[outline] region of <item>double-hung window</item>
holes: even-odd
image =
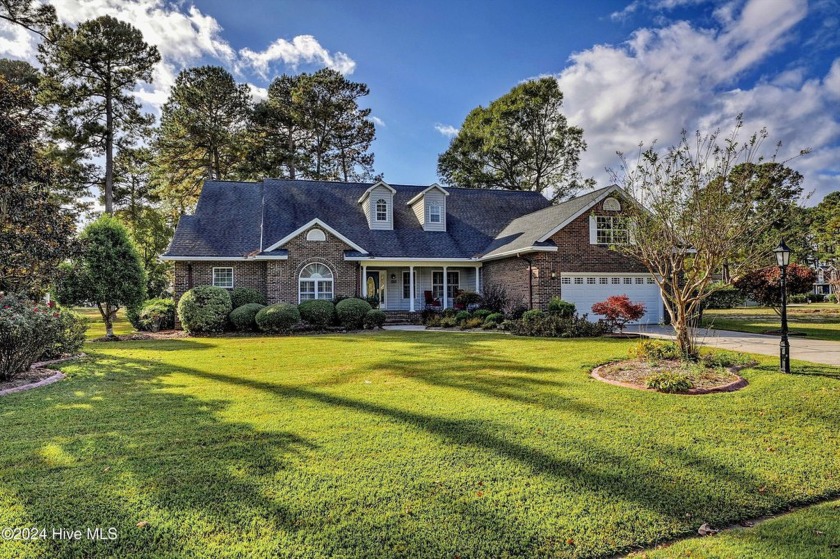
[[[627,225],[627,218],[619,216],[595,216],[596,232],[596,244],[613,245],[627,244],[629,241],[629,237]]]
[[[447,296],[450,300],[454,298],[456,293],[460,288],[460,271],[447,271]],[[442,296],[443,292],[443,271],[432,271],[432,291],[434,299]]]
[[[442,206],[435,204],[429,206],[429,223],[442,223]]]
[[[402,273],[403,282],[403,286],[402,299],[411,299],[412,297],[411,293],[410,274],[409,270]],[[416,277],[416,273],[415,271],[414,286],[414,290],[415,292],[414,297],[416,297],[417,282]]]

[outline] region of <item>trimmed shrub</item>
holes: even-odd
[[[136,310],[137,318],[137,324],[135,327],[139,330],[156,332],[160,330],[169,330],[175,328],[175,314],[176,310],[174,301],[170,299],[151,299],[146,301]]]
[[[335,304],[328,300],[308,300],[301,303],[298,307],[302,320],[314,328],[320,330],[322,330],[333,324],[336,316]]]
[[[556,296],[553,296],[550,300],[548,307],[548,312],[551,314],[556,314],[562,317],[567,318],[574,316],[576,312],[576,306],[572,303],[563,300]]]
[[[493,313],[491,310],[487,309],[479,309],[472,312],[473,317],[482,319],[482,321],[487,320],[485,319]]]
[[[628,352],[631,358],[645,359],[653,361],[679,359],[682,357],[678,345],[673,342],[659,341],[646,339],[638,342],[631,347]]]
[[[693,384],[687,375],[677,372],[670,371],[666,372],[656,373],[647,377],[645,381],[646,387],[654,389],[661,392],[672,393],[676,393],[685,392],[693,388]]]
[[[605,333],[605,328],[603,324],[590,322],[587,319],[587,315],[565,318],[555,314],[543,315],[545,314],[535,315],[531,314],[529,319],[523,318],[519,320],[505,321],[500,326],[504,329],[510,330],[514,335],[545,337],[575,338],[582,337],[596,337]]]
[[[217,287],[204,285],[195,287],[183,294],[178,303],[178,315],[184,329],[189,333],[208,333],[224,331],[227,322],[227,318],[232,309],[231,299],[227,290]]]
[[[80,351],[85,341],[85,334],[88,328],[87,320],[80,315],[68,309],[62,309],[54,308],[53,310],[58,312],[57,320],[58,325],[53,342],[46,348],[39,358],[39,360],[46,360],[59,358],[64,355],[75,355]]]
[[[455,321],[461,323],[459,322],[465,321],[471,318],[471,316],[472,316],[470,312],[465,310],[463,311],[459,311],[455,316]]]
[[[255,317],[256,324],[261,331],[271,333],[281,332],[286,333],[301,321],[301,316],[297,306],[287,303],[278,303],[273,305],[267,306],[259,310]]]
[[[230,291],[232,306],[234,310],[244,305],[256,303],[264,306],[268,304],[265,295],[257,290],[252,288],[242,287],[237,287]]]
[[[357,330],[363,328],[364,324],[364,319],[367,314],[372,308],[368,302],[362,299],[352,298],[343,300],[336,305],[336,313],[340,324],[346,328],[352,330]]]
[[[332,303],[335,305],[344,300],[351,298],[350,296],[342,295],[337,295],[332,299]]]
[[[229,320],[237,331],[254,331],[258,328],[256,320],[256,315],[266,306],[258,303],[247,303],[232,310],[229,316]]]
[[[746,298],[742,292],[733,286],[729,286],[721,287],[720,283],[715,283],[709,288],[720,288],[703,299],[702,306],[703,309],[728,309],[743,306]]]
[[[480,305],[483,301],[482,296],[477,293],[469,291],[463,291],[456,295],[454,300],[455,304],[461,305],[465,308],[469,308],[471,306],[476,306]]]
[[[13,295],[0,296],[0,380],[9,380],[28,369],[56,340],[60,328],[59,311],[43,304],[36,304],[21,296]]]
[[[818,303],[825,302],[826,298],[825,294],[819,293],[813,293],[813,292],[806,294],[807,303]]]
[[[440,321],[440,326],[444,328],[448,328],[452,327],[457,326],[457,322],[454,316],[443,316]]]
[[[483,322],[481,318],[473,317],[467,319],[462,322],[460,327],[464,330],[469,329],[477,328],[482,326]]]
[[[795,294],[789,296],[789,303],[794,304],[804,304],[809,302],[807,294]]]
[[[458,311],[457,310],[451,307],[447,307],[449,308],[444,309],[442,315],[446,318],[455,317]]]
[[[364,328],[369,329],[381,328],[385,325],[386,315],[384,311],[377,309],[373,309],[368,311],[364,318]]]
[[[125,313],[126,317],[132,326],[136,330],[141,330],[139,318],[139,312],[142,307],[142,304],[138,305],[130,306],[125,309]]]
[[[490,324],[497,325],[504,321],[504,315],[501,313],[492,313],[485,318],[485,324]]]
[[[529,310],[523,313],[521,317],[521,321],[528,322],[535,321],[543,318],[544,314],[541,310],[533,309],[534,310]]]

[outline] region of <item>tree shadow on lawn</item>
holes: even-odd
[[[84,530],[89,527],[117,527],[117,541],[63,541],[50,538],[36,542],[1,542],[0,557],[88,557],[105,555],[122,557],[199,555],[220,556],[235,542],[238,550],[247,555],[250,542],[266,532],[293,532],[302,518],[280,500],[264,495],[262,482],[284,474],[291,456],[313,451],[313,445],[292,432],[259,432],[248,424],[220,420],[216,415],[226,407],[225,401],[208,401],[174,392],[159,379],[160,362],[109,358],[89,360],[83,367],[107,367],[107,373],[74,379],[3,402],[4,436],[0,448],[0,506],[8,512],[0,514],[3,526],[37,526]],[[50,406],[46,412],[33,417],[32,408],[41,408],[40,400]],[[147,527],[137,527],[138,522],[149,522]]]

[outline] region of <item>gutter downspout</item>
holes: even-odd
[[[517,258],[520,258],[525,261],[528,265],[529,300],[528,303],[529,310],[533,310],[533,284],[532,261],[525,257],[520,254],[516,254]]]

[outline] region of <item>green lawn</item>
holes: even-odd
[[[644,552],[630,555],[634,559],[668,559],[689,557],[696,559],[828,559],[840,556],[840,500],[811,507],[762,522],[751,528],[739,528],[711,537],[691,538],[652,552]]]
[[[103,337],[106,333],[104,323],[103,325],[101,314],[97,307],[77,307],[72,310],[87,318],[89,326],[86,335],[87,340],[91,340]],[[113,324],[114,334],[119,336],[129,334],[135,330],[125,316],[124,308],[118,312],[117,317]]]
[[[829,303],[790,305],[788,313],[790,332],[804,333],[807,338],[834,341],[840,341],[840,305]],[[704,311],[704,325],[720,329],[757,333],[762,333],[780,328],[780,318],[772,308],[749,307],[732,309],[708,310]]]
[[[739,393],[686,397],[625,389],[593,381],[587,373],[596,364],[625,356],[630,342],[622,340],[544,340],[480,334],[380,332],[354,335],[183,339],[87,344],[88,359],[62,367],[70,378],[50,387],[0,398],[0,527],[31,526],[58,528],[117,527],[118,539],[110,542],[0,541],[0,557],[514,557],[604,557],[694,533],[703,521],[716,527],[840,494],[840,369],[797,364],[798,375],[780,375],[772,358],[743,373],[751,384]]]

